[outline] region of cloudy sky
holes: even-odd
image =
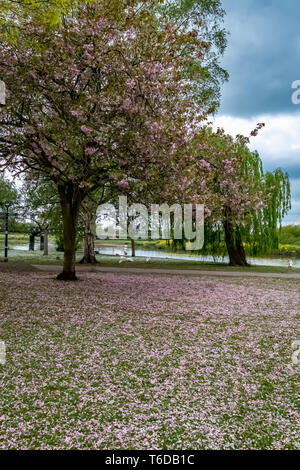
[[[230,33],[229,42],[222,64],[230,73],[230,80],[223,87],[221,108],[216,119],[216,124],[223,127],[229,133],[235,135],[239,133],[248,135],[258,122],[263,122],[267,125],[252,142],[251,147],[259,151],[266,170],[272,170],[281,167],[288,171],[292,185],[292,210],[283,223],[300,223],[300,105],[293,104],[291,98],[293,93],[292,84],[295,80],[300,80],[300,1],[294,0],[223,0],[223,6],[227,13],[225,24]]]

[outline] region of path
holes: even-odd
[[[208,270],[174,269],[132,268],[89,266],[76,266],[76,272],[106,272],[123,273],[146,274],[190,275],[195,276],[210,276],[233,277],[256,277],[290,279],[300,279],[300,273],[285,273],[251,272],[234,271]],[[61,266],[53,265],[31,265],[35,268],[43,271],[60,272],[62,268]]]

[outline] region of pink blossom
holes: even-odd
[[[208,169],[212,168],[211,167],[210,163],[205,160],[201,159],[203,160],[200,160],[200,162],[203,168]]]
[[[85,154],[89,156],[90,156],[94,155],[97,151],[97,149],[93,147],[87,147],[85,150]]]
[[[122,105],[122,109],[126,110],[127,111],[133,110],[132,109],[132,99],[131,101],[130,97],[128,97],[124,99]]]
[[[32,126],[28,125],[24,125],[23,128],[24,132],[28,134],[35,134],[36,132],[34,128]]]
[[[80,128],[82,132],[86,134],[86,135],[90,135],[92,131],[92,129],[85,125],[82,125]]]
[[[133,79],[129,79],[126,81],[126,85],[129,86],[127,87],[131,89],[135,87],[135,80]]]
[[[120,188],[121,187],[125,188],[129,186],[128,180],[124,178],[123,179],[117,182],[117,184]]]

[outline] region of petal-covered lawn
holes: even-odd
[[[169,275],[98,273],[81,274],[78,283],[65,283],[54,280],[52,272],[0,272],[0,340],[5,341],[7,349],[6,365],[1,365],[0,448],[31,449],[243,449],[294,449],[300,447],[299,381],[300,366],[292,365],[292,342],[300,339],[300,282],[295,280],[240,278],[227,279]]]

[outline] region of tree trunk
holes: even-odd
[[[29,251],[34,251],[35,245],[35,235],[31,234],[30,233],[29,240]]]
[[[63,187],[60,191],[61,202],[63,221],[63,232],[64,254],[63,272],[57,276],[57,280],[68,280],[72,281],[77,280],[75,272],[75,261],[76,263],[75,252],[78,216],[81,200],[77,192],[77,197],[74,197],[74,190],[72,186],[67,188]]]
[[[43,255],[47,256],[48,254],[48,230],[45,230],[44,233],[44,251]]]
[[[244,248],[239,228],[234,226],[230,221],[228,217],[227,217],[223,224],[225,233],[225,239],[228,253],[229,257],[229,262],[230,266],[246,266],[248,265]]]
[[[131,256],[134,257],[136,256],[135,251],[135,241],[134,239],[130,239],[131,241]]]
[[[84,255],[80,262],[82,264],[93,264],[97,263],[95,252],[95,246],[94,242],[95,238],[95,230],[96,214],[87,212],[85,219],[85,227],[84,250]]]
[[[40,236],[40,251],[44,251],[44,233],[41,233]]]

